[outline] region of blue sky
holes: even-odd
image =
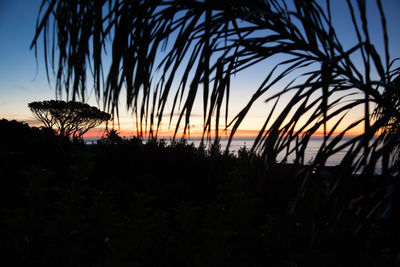
[[[34,35],[36,19],[41,0],[0,0],[0,34],[1,38],[0,45],[0,117],[21,120],[32,123],[34,119],[27,107],[28,102],[51,99],[55,99],[55,91],[52,87],[53,83],[49,84],[46,77],[44,62],[41,49],[38,53],[38,60],[36,61],[34,53],[29,47]],[[240,110],[251,96],[252,91],[256,89],[266,72],[265,65],[256,66],[237,76],[233,81],[233,86],[231,94],[232,114]],[[400,56],[400,36],[398,32],[400,25],[400,0],[383,0],[385,12],[387,19],[392,58]],[[343,41],[344,45],[350,47],[354,41],[354,37],[352,25],[347,14],[346,4],[344,0],[330,1],[334,4],[333,13],[333,19],[339,36]],[[375,1],[367,0],[367,4],[374,8],[369,8],[370,30],[373,40],[379,51],[382,47],[381,31],[379,22],[380,18],[375,7]],[[259,105],[253,109],[248,119],[246,129],[257,130],[259,123],[265,116],[266,106]],[[127,127],[132,124],[132,120],[124,112],[121,121]],[[125,102],[122,98],[120,102]]]
[[[55,94],[48,83],[44,69],[44,65],[40,58],[37,66],[33,50],[29,50],[30,43],[33,38],[34,34],[36,18],[40,4],[40,0],[30,0],[26,1],[20,0],[0,0],[0,35],[2,40],[0,44],[0,116],[10,119],[29,121],[33,119],[27,106],[27,103],[38,100],[54,98]]]

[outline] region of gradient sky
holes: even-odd
[[[36,20],[41,0],[0,0],[0,118],[13,119],[27,122],[33,125],[38,125],[27,106],[29,102],[42,100],[55,99],[54,83],[48,83],[46,76],[42,51],[38,50],[38,58],[36,62],[34,51],[28,50],[34,34]],[[231,103],[231,115],[235,114],[245,105],[268,71],[265,65],[257,65],[242,73],[232,80]],[[390,44],[391,58],[400,57],[400,36],[398,32],[400,25],[400,0],[383,0],[384,8],[387,19]],[[352,25],[347,14],[345,0],[330,1],[334,4],[333,11],[333,17],[337,32],[345,47],[349,48],[355,41]],[[266,112],[270,107],[265,105],[261,102],[254,107],[241,128],[243,135],[250,135],[257,132],[266,117]],[[369,7],[370,31],[373,41],[380,52],[383,45],[379,20],[379,16],[376,9],[374,0],[366,0]],[[121,131],[126,135],[134,135],[133,124],[133,119],[125,112],[121,113]],[[193,128],[201,129],[202,116],[196,114],[203,109],[199,108],[194,110],[192,121]],[[353,119],[362,114],[356,109],[348,118]],[[95,105],[95,101],[91,99],[89,103]],[[91,133],[96,135],[96,130]],[[124,102],[123,97],[120,102]]]

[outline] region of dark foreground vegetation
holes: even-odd
[[[350,176],[333,195],[328,193],[328,184],[335,181],[305,167],[289,165],[272,167],[265,173],[265,165],[256,157],[251,157],[247,149],[241,149],[236,156],[222,153],[217,145],[197,148],[184,141],[167,144],[161,140],[142,143],[140,139],[123,140],[114,134],[100,144],[87,146],[81,143],[72,143],[56,136],[52,131],[34,128],[22,123],[2,119],[0,123],[1,165],[0,191],[0,238],[1,266],[396,266],[399,249],[398,213],[399,205],[397,184],[375,186],[373,177]]]

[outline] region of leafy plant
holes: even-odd
[[[109,144],[121,144],[124,140],[119,136],[119,132],[116,130],[115,129],[111,129],[106,131],[105,137],[103,137],[100,141],[100,143]]]

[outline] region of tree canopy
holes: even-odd
[[[209,135],[213,130],[218,138],[221,127],[231,130],[231,139],[256,102],[266,99],[265,121],[254,144],[253,150],[262,153],[268,165],[275,162],[279,153],[296,154],[296,163],[304,164],[304,155],[311,136],[322,131],[325,141],[315,157],[313,165],[324,166],[329,156],[345,148],[349,152],[341,164],[352,172],[375,169],[378,160],[400,142],[400,132],[379,132],[400,117],[399,110],[385,97],[398,88],[400,70],[391,56],[386,21],[381,1],[377,0],[369,7],[376,9],[381,23],[383,50],[378,50],[370,37],[368,27],[367,0],[347,1],[347,15],[354,29],[354,43],[345,46],[337,34],[333,20],[331,1],[298,0],[202,1],[117,1],[113,0],[95,1],[49,1],[43,0],[32,48],[37,48],[39,37],[43,35],[46,65],[54,68],[58,93],[65,91],[69,97],[85,97],[85,81],[89,70],[93,77],[95,91],[98,98],[103,98],[105,107],[113,113],[118,111],[118,101],[122,91],[126,90],[126,104],[136,115],[138,134],[149,133],[156,136],[163,119],[169,116],[169,124],[189,134],[191,114],[196,98],[202,98],[204,135]],[[260,62],[268,67],[264,78],[240,112],[228,121],[231,77]],[[359,125],[363,125],[363,133],[344,143],[343,136]],[[362,110],[362,117],[345,124],[348,113],[355,108]],[[111,65],[103,65],[107,54],[111,57]],[[371,139],[379,133],[379,139]],[[389,172],[397,173],[396,167]],[[280,56],[278,63],[275,56]]]
[[[37,119],[44,123],[45,127],[56,129],[61,136],[75,138],[81,137],[89,130],[111,119],[111,115],[87,104],[79,102],[71,101],[67,102],[59,100],[52,100],[48,101],[41,101],[33,102],[28,104],[29,108]]]

